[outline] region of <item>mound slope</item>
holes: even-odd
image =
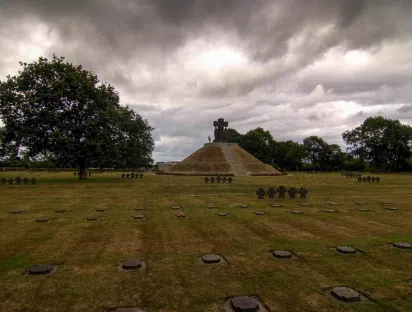
[[[179,163],[172,166],[168,171],[169,174],[184,175],[232,175],[236,176],[281,175],[280,172],[273,168],[269,165],[265,164],[250,154],[234,143],[210,143],[206,144],[201,148],[190,155]]]

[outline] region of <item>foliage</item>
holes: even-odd
[[[127,107],[120,107],[119,102],[119,95],[111,85],[100,82],[94,74],[78,66],[65,62],[63,57],[54,56],[51,61],[41,57],[37,61],[30,64],[20,63],[23,68],[16,77],[7,76],[7,80],[0,83],[0,115],[5,125],[2,142],[15,151],[20,151],[24,157],[31,158],[43,155],[61,166],[77,165],[80,169],[80,178],[85,178],[85,169],[91,165],[97,166],[110,165],[114,162],[135,165],[152,162],[151,155],[154,143],[151,137],[152,128],[137,114]]]

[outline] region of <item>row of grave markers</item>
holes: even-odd
[[[291,187],[288,189],[284,187],[286,186],[278,186],[280,187],[276,189],[272,187],[270,187],[266,192],[264,188],[259,188],[256,192],[257,197],[258,195],[258,199],[264,199],[264,195],[268,195],[269,199],[273,199],[276,198],[276,194],[279,194],[278,198],[285,198],[287,193],[288,194],[290,199],[292,199],[296,198],[296,194],[299,194],[301,199],[306,199],[309,191],[306,188],[302,187],[299,189],[294,188],[296,187]]]
[[[232,183],[233,179],[230,175],[227,179],[224,175],[223,177],[217,176],[216,178],[212,176],[211,178],[207,177],[204,178],[205,183],[208,183],[210,181],[212,183],[213,183],[216,181],[218,183],[222,182],[223,183],[229,182],[227,183]]]
[[[97,174],[103,174],[103,171],[91,171],[87,172],[86,170],[85,174],[87,177],[87,175],[91,176],[92,174],[96,175]],[[80,177],[80,173],[78,172],[73,172],[74,177],[75,176],[79,175]]]
[[[128,178],[126,179],[133,178],[140,178],[138,177],[142,178],[144,177],[143,173],[138,174],[137,172],[136,174],[134,173],[128,174],[130,173],[124,174],[124,173],[120,176],[123,178]]]
[[[371,176],[365,177],[360,177],[359,175],[358,180],[359,183],[366,182],[370,183],[371,182],[377,182],[379,183],[381,179],[378,177],[369,177]]]
[[[15,179],[11,178],[2,178],[1,181],[3,185],[7,184],[8,183],[10,185],[14,184],[18,185],[23,184],[33,184],[33,186],[37,182],[35,178],[30,178],[32,179],[17,177]]]

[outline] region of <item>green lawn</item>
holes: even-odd
[[[337,173],[312,175],[302,174],[285,177],[253,177],[235,178],[233,185],[205,184],[202,177],[160,176],[147,175],[142,179],[127,180],[114,173],[92,176],[86,181],[79,181],[69,173],[23,173],[22,177],[37,177],[38,185],[0,186],[0,311],[99,311],[118,306],[139,306],[151,311],[220,311],[225,297],[245,295],[258,295],[271,312],[314,311],[412,311],[412,284],[406,281],[412,278],[412,250],[393,249],[390,243],[397,241],[412,242],[412,174],[381,175],[381,183],[359,185],[356,179],[348,179]],[[301,200],[274,200],[286,206],[281,208],[272,208],[270,199],[258,200],[255,194],[256,188],[281,185],[309,188],[308,202],[313,203],[312,207],[300,207]],[[370,298],[373,302],[349,305],[337,302],[321,290],[333,286],[350,286]],[[42,263],[59,263],[57,273],[49,276],[27,276],[26,271],[30,265]],[[130,258],[144,259],[148,265],[144,272],[118,272],[119,261]],[[215,253],[224,257],[229,264],[208,266],[199,264],[198,257],[208,253]],[[289,249],[301,258],[293,260],[278,260],[268,252],[275,249]],[[329,248],[343,245],[352,246],[364,252],[356,255],[343,255]],[[182,205],[188,219],[177,219],[170,206]],[[381,201],[394,201],[391,206],[400,207],[398,211],[387,211]],[[370,211],[361,213],[354,201],[362,201]],[[53,221],[46,223],[34,223],[35,218],[50,217]],[[147,220],[133,220],[132,215],[144,213]],[[216,217],[216,211],[229,212],[229,217]],[[89,216],[101,216],[98,222],[85,221]],[[267,216],[254,216],[253,211],[267,211]],[[20,173],[1,173],[0,177],[14,177]],[[27,210],[24,214],[9,214],[14,209]],[[339,209],[340,213],[324,213],[323,209]],[[303,215],[291,214],[294,209],[305,211]],[[236,203],[249,204],[251,208],[239,208]],[[57,214],[55,209],[68,209],[67,213]],[[107,212],[95,212],[96,208],[107,207]],[[338,206],[327,206],[328,201],[339,202]],[[210,203],[217,206],[216,210],[206,208]],[[142,212],[133,210],[141,206],[147,209]]]

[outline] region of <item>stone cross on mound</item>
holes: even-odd
[[[214,132],[214,138],[215,136],[214,142],[227,142],[227,133],[228,121],[224,121],[224,118],[220,118],[216,121],[214,121],[213,126],[215,127]]]

